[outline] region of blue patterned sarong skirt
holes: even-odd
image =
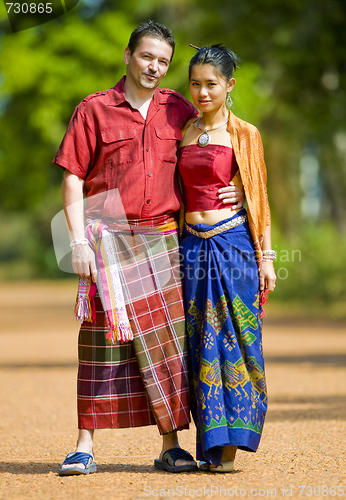
[[[247,221],[207,239],[192,235],[185,227],[181,243],[184,298],[187,334],[189,345],[191,396],[191,410],[197,430],[197,459],[219,465],[224,445],[231,445],[247,451],[256,451],[259,445],[267,407],[267,396],[261,335],[262,323],[260,317],[259,292],[259,277],[252,238]],[[209,231],[241,215],[247,214],[243,208],[233,217],[211,226],[203,224],[189,225],[191,229],[200,232]]]

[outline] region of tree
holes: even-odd
[[[81,3],[67,15],[36,28],[14,34],[2,35],[0,66],[0,128],[0,211],[28,218],[41,248],[48,252],[51,246],[47,222],[61,207],[60,194],[61,172],[50,163],[62,138],[73,109],[86,95],[113,86],[124,73],[123,51],[131,31],[140,22],[151,18],[170,27],[176,37],[177,49],[170,69],[163,83],[189,97],[187,74],[188,63],[194,52],[189,43],[199,46],[221,42],[231,47],[243,60],[236,74],[237,83],[234,93],[234,113],[259,127],[264,142],[269,178],[269,193],[274,223],[285,234],[300,234],[306,223],[301,208],[304,187],[301,183],[303,158],[315,158],[319,166],[318,177],[323,209],[319,217],[332,219],[340,231],[346,231],[346,200],[344,194],[346,186],[346,105],[345,84],[346,38],[346,4],[341,0],[255,0],[222,0],[212,3],[208,0],[118,0],[116,11],[112,0],[101,0],[96,3]],[[2,12],[2,28],[7,23]]]

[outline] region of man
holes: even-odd
[[[87,216],[108,221],[105,230],[111,229],[122,280],[128,318],[134,337],[132,342],[108,344],[106,338],[109,327],[109,319],[96,294],[96,323],[83,322],[79,338],[78,406],[79,435],[75,452],[68,455],[60,470],[59,475],[84,474],[97,471],[93,453],[93,436],[95,428],[130,427],[156,424],[163,439],[162,450],[154,466],[172,472],[198,470],[191,454],[179,448],[177,431],[188,427],[190,419],[189,413],[187,356],[181,288],[177,271],[179,264],[176,220],[181,201],[176,171],[177,155],[182,126],[198,113],[190,102],[172,90],[157,88],[167,71],[174,52],[175,43],[169,29],[151,21],[141,25],[132,33],[124,55],[126,74],[114,88],[88,96],[77,107],[53,163],[64,168],[63,200],[72,237],[73,257],[73,270],[83,278],[91,276],[97,283],[101,297],[109,292],[96,269],[95,257],[86,244],[83,211],[78,204],[84,196],[97,198],[101,193],[102,203],[96,201]],[[122,235],[114,221],[121,217],[121,203],[132,231]],[[228,202],[242,201],[242,194],[234,198],[235,188],[229,185],[219,196]],[[117,190],[122,201],[119,205],[110,194]],[[163,260],[167,267],[162,271]]]

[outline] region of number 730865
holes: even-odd
[[[343,486],[337,486],[339,487],[334,486],[330,487],[324,486],[298,486],[299,490],[299,496],[315,497],[324,496],[332,497],[337,496],[344,496],[344,491]]]
[[[5,3],[8,8],[7,13],[11,12],[17,14],[25,14],[29,13],[34,14],[52,13],[53,9],[52,8],[52,3],[37,3],[39,4],[33,3]]]

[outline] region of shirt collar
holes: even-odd
[[[124,85],[126,77],[127,76],[123,76],[119,82],[112,88],[110,89],[109,96],[107,104],[109,106],[117,106],[125,102],[126,102]],[[161,93],[159,88],[156,88],[152,99],[155,105],[161,104],[165,104],[167,98]]]
[[[124,84],[125,80],[125,76],[123,76],[121,80],[112,88],[111,88],[108,96],[108,100],[107,105],[110,106],[117,106],[121,104],[126,101],[125,96]]]

